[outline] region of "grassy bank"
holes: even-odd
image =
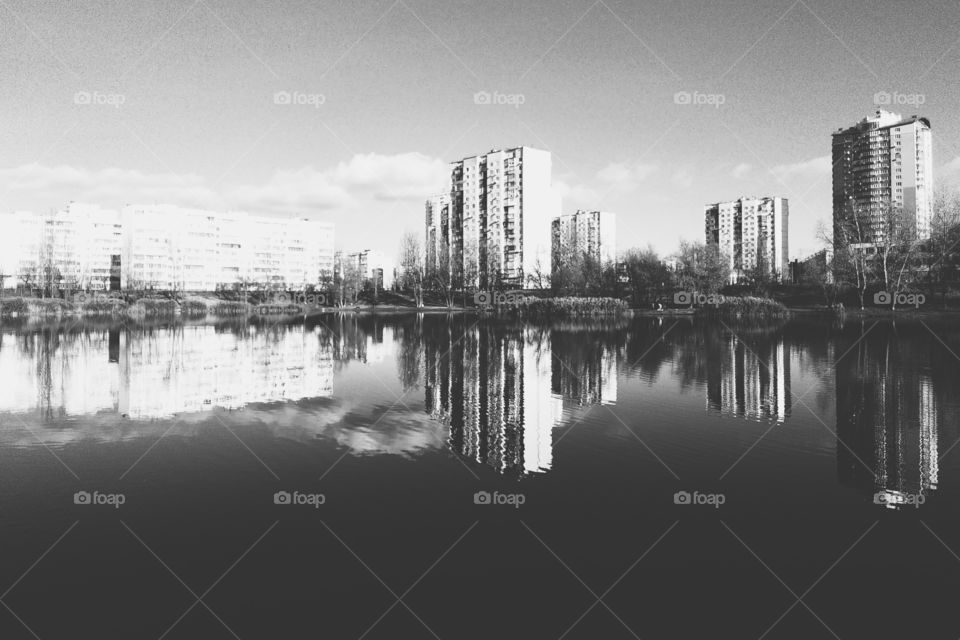
[[[104,299],[99,297],[81,301],[61,299],[49,299],[14,297],[3,299],[0,305],[0,316],[10,318],[102,317],[129,317],[133,318],[180,317],[201,319],[209,315],[221,316],[244,316],[253,313],[253,306],[242,302],[233,302],[201,298],[189,298],[179,302],[169,299],[147,298],[130,301],[119,298]]]

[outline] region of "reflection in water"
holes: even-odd
[[[494,323],[468,324],[458,318],[442,324],[430,323],[425,338],[425,406],[430,415],[450,426],[450,449],[467,459],[487,465],[501,473],[518,476],[550,470],[553,463],[553,429],[563,420],[565,400],[577,405],[588,403],[613,404],[616,400],[617,351],[561,331],[524,326],[510,327]]]
[[[783,422],[790,416],[792,404],[789,351],[783,338],[759,340],[759,344],[747,345],[737,334],[715,336],[717,342],[708,351],[707,409],[722,416],[741,417],[757,420]]]
[[[466,460],[517,478],[554,469],[554,429],[585,412],[588,405],[665,406],[666,426],[694,442],[687,455],[708,457],[715,452],[696,449],[702,428],[712,430],[712,416],[754,420],[778,424],[812,424],[809,435],[787,428],[792,445],[802,438],[822,445],[822,420],[835,410],[838,482],[884,504],[932,494],[940,482],[940,460],[960,437],[957,385],[960,364],[950,352],[960,351],[955,327],[917,324],[884,322],[869,331],[854,323],[838,326],[799,319],[772,327],[741,327],[689,320],[666,326],[658,319],[555,323],[545,328],[461,315],[406,315],[395,317],[339,315],[306,325],[168,326],[73,330],[34,327],[0,335],[0,413],[17,414],[22,420],[5,421],[0,439],[16,446],[73,442],[87,437],[103,441],[161,436],[173,427],[164,419],[177,416],[176,435],[194,434],[216,409],[245,409],[244,413],[215,413],[217,420],[266,428],[272,435],[304,441],[325,437],[357,454],[408,454],[445,447]],[[621,423],[603,411],[593,412],[591,439],[622,435]],[[672,405],[677,396],[692,391],[705,397],[706,414]],[[811,410],[795,418],[791,380],[803,387],[803,406]],[[405,400],[395,402],[389,382],[391,357]],[[750,458],[754,459],[785,431],[777,428]],[[39,419],[42,429],[21,429],[19,425]],[[654,384],[664,374],[675,384]],[[637,413],[619,416],[628,422],[639,418]],[[815,450],[834,456],[829,444]],[[423,397],[423,411],[413,400]]]
[[[14,346],[0,350],[0,378],[7,383],[0,411],[26,413],[39,410],[45,418],[69,417],[112,411],[132,419],[152,419],[219,408],[238,409],[250,404],[332,396],[333,387],[333,362],[330,349],[302,326],[288,326],[262,330],[252,325],[227,331],[213,326],[179,326],[138,331],[122,331],[65,333],[44,331],[19,336]]]
[[[838,366],[836,382],[837,430],[837,469],[840,482],[874,496],[875,502],[894,508],[919,496],[926,496],[937,488],[939,468],[938,436],[941,414],[933,380],[916,359],[913,350],[920,350],[923,343],[907,332],[898,334],[889,327],[876,327],[870,336],[858,342]]]

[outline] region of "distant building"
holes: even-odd
[[[790,263],[790,283],[797,284],[813,283],[811,280],[821,274],[827,283],[833,283],[834,279],[832,268],[832,252],[827,249],[824,249],[803,260],[795,260]]]
[[[851,215],[854,209],[861,212],[861,220],[866,227],[861,245],[870,250],[885,241],[883,220],[884,208],[891,207],[904,211],[919,239],[929,238],[932,212],[933,188],[932,142],[929,120],[915,115],[907,118],[895,113],[877,110],[874,116],[865,118],[855,125],[835,132],[832,137],[833,217],[835,224]]]
[[[484,289],[499,283],[524,287],[528,275],[534,273],[539,263],[544,270],[550,263],[550,223],[559,213],[560,197],[551,184],[551,153],[522,146],[465,158],[452,164],[449,201],[443,196],[432,198],[426,204],[426,268],[428,273],[447,263],[455,286]]]
[[[424,256],[427,267],[427,277],[431,278],[445,271],[445,278],[451,278],[453,265],[451,260],[450,249],[452,242],[452,227],[450,218],[451,210],[449,193],[434,196],[428,199],[425,206],[425,239]]]
[[[219,212],[164,205],[130,205],[119,212],[91,204],[71,203],[65,209],[44,215],[21,212],[0,214],[0,272],[8,276],[4,286],[53,287],[60,289],[102,290],[131,287],[161,290],[212,291],[220,287],[246,285],[299,288],[319,284],[323,270],[332,273],[334,229],[332,224],[304,219],[255,216],[242,212]]]
[[[588,254],[603,264],[616,262],[616,228],[615,215],[609,212],[577,210],[575,213],[561,216],[552,221],[552,253],[553,259],[552,270],[556,270],[558,260],[570,252],[578,254]]]
[[[368,281],[375,282],[380,289],[389,289],[393,287],[395,270],[392,261],[382,252],[367,249],[357,252],[345,254],[342,259],[348,261],[357,267],[359,277],[364,282]]]
[[[120,217],[117,211],[102,208],[96,205],[71,202],[65,209],[42,215],[25,212],[0,214],[0,273],[9,276],[4,283],[5,287],[45,285],[63,289],[107,290],[110,286],[111,258],[120,253],[122,242],[122,230]]]
[[[763,273],[775,279],[789,277],[789,256],[788,234],[789,210],[787,198],[777,197],[743,197],[736,200],[705,205],[705,233],[707,245],[719,248],[722,257],[727,261],[730,272],[729,279],[731,283],[741,282],[759,269]]]
[[[124,287],[136,287],[193,291],[211,291],[217,288],[250,284],[274,289],[285,288],[299,289],[320,284],[323,270],[332,272],[334,229],[333,224],[300,218],[286,218],[250,215],[244,212],[220,212],[186,208],[170,205],[128,205],[122,212],[123,237],[122,266]]]

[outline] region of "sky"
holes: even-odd
[[[449,162],[496,148],[530,145],[553,152],[553,178],[563,197],[563,212],[598,208],[617,214],[618,250],[651,244],[664,255],[675,251],[681,239],[703,241],[703,204],[749,195],[782,196],[790,200],[790,255],[801,258],[819,249],[817,225],[830,219],[830,134],[883,108],[930,118],[933,130],[935,185],[960,185],[960,7],[956,2],[782,0],[777,2],[662,0],[640,3],[617,0],[559,0],[548,3],[458,0],[386,0],[349,2],[174,0],[65,3],[60,0],[1,0],[0,22],[0,210],[49,211],[76,200],[112,207],[156,202],[334,221],[339,249],[377,249],[394,255],[404,230],[422,232],[424,200],[444,187]]]

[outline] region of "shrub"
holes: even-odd
[[[539,298],[527,297],[514,306],[498,308],[501,312],[516,313],[523,317],[538,318],[589,316],[621,314],[628,309],[627,303],[620,299],[607,297],[575,297]]]
[[[698,311],[730,318],[753,317],[777,318],[789,316],[790,312],[784,304],[774,299],[747,296],[743,297],[724,297],[717,306],[698,309]]]

